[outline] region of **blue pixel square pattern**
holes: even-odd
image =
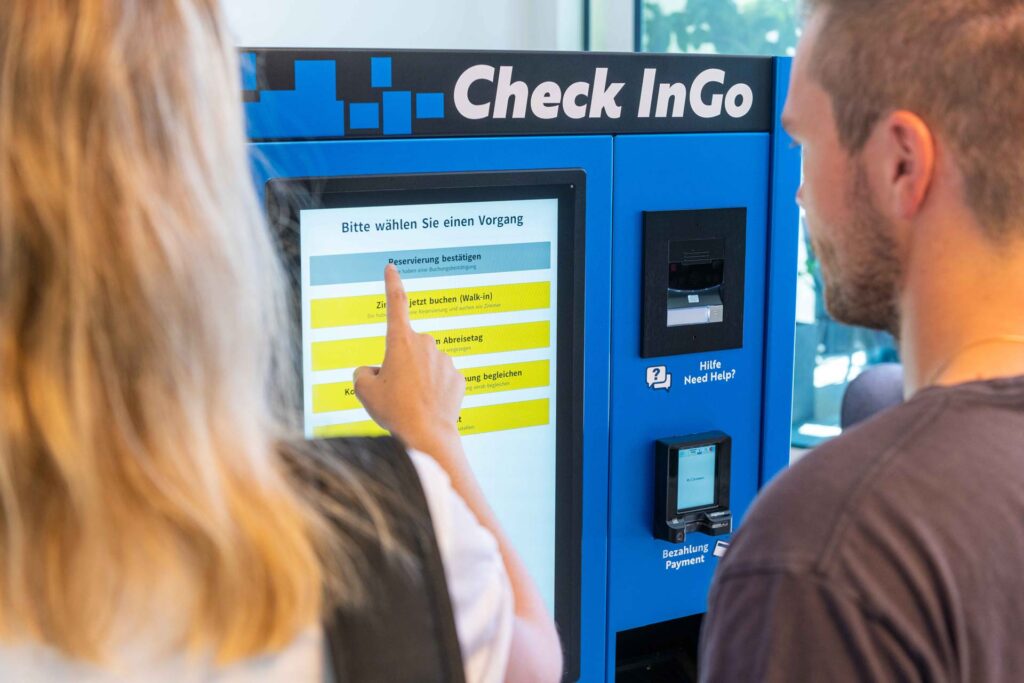
[[[379,103],[351,103],[349,113],[349,121],[351,129],[374,129],[379,128]]]
[[[254,53],[243,53],[240,58],[241,67],[242,85],[243,90],[248,91],[253,91],[258,90],[257,73],[257,55]]]
[[[336,63],[332,60],[296,60],[294,65],[295,89],[290,91],[261,91],[259,102],[245,102],[245,108],[248,119],[248,133],[250,138],[259,139],[290,138],[340,137],[345,135],[345,102],[336,100]]]
[[[416,118],[421,119],[444,119],[444,93],[418,93],[416,96]]]
[[[388,135],[407,135],[412,133],[412,93],[408,91],[388,91],[383,93],[384,112],[383,119],[383,134]]]
[[[371,59],[371,86],[377,88],[390,88],[392,85],[392,59],[389,57],[375,57]]]

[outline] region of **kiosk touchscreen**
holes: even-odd
[[[267,185],[269,209],[292,265],[300,310],[304,424],[309,439],[384,434],[357,401],[352,382],[354,368],[381,364],[385,350],[386,312],[383,277],[387,263],[397,266],[408,294],[412,324],[418,333],[430,333],[466,379],[466,395],[458,422],[470,463],[498,517],[563,627],[576,622],[578,612],[580,372],[582,337],[583,172],[570,170],[503,173],[439,174],[271,180]]]

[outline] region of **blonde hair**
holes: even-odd
[[[213,0],[4,0],[0,13],[0,639],[41,641],[77,658],[103,660],[121,636],[160,619],[165,608],[181,617],[170,626],[170,644],[213,653],[223,662],[282,647],[319,617],[324,603],[326,521],[299,491],[275,450],[291,432],[274,397],[280,395],[287,329],[284,278],[251,184],[245,149],[237,60]]]

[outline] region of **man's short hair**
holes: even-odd
[[[841,143],[852,153],[860,152],[879,118],[898,109],[910,110],[922,118],[948,147],[964,178],[966,202],[992,238],[1009,237],[1015,229],[1024,237],[1024,0],[803,0],[810,13],[825,10],[824,21],[811,62],[813,74],[832,99]]]

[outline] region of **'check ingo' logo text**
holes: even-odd
[[[538,119],[556,119],[564,116],[570,119],[621,119],[625,105],[618,99],[627,83],[609,81],[609,68],[595,68],[592,80],[574,82],[564,87],[554,81],[547,81],[532,88],[526,82],[514,79],[512,66],[495,66],[479,64],[465,70],[456,83],[453,97],[456,110],[466,119],[525,119],[528,111]],[[658,82],[657,68],[645,68],[643,74],[638,102],[627,110],[638,119],[682,118],[688,110],[699,118],[710,119],[720,117],[723,113],[734,119],[743,118],[753,109],[754,91],[747,83],[729,83],[724,69],[712,68],[703,70],[688,83],[672,82]],[[470,91],[475,84],[479,100],[471,98]]]
[[[537,84],[516,77],[513,65],[474,64],[462,70],[451,91],[419,92],[395,87],[392,56],[359,56],[354,65],[351,58],[293,58],[294,85],[289,89],[268,86],[269,75],[259,68],[257,52],[242,53],[243,91],[250,139],[259,140],[303,139],[413,135],[414,121],[446,119],[446,111],[456,118],[473,121],[502,119],[546,121],[599,120],[716,119],[720,118],[743,119],[754,111],[755,91],[742,77],[723,68],[706,68],[683,78],[668,77],[658,68],[645,68],[634,76],[636,87],[616,78],[625,67],[600,66],[574,82],[546,80]],[[362,83],[344,95],[338,92],[339,83]],[[357,72],[338,74],[339,66]],[[363,65],[368,57],[369,75]],[[275,65],[276,74],[284,65]]]

